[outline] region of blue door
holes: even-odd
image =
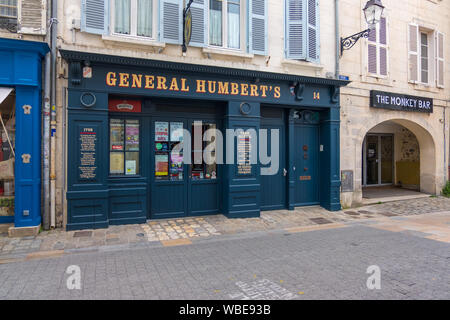
[[[302,206],[319,204],[319,172],[318,168],[319,164],[319,127],[316,125],[303,125],[295,125],[295,132],[294,143],[295,151],[295,159],[294,163],[295,167],[295,206]]]
[[[273,157],[274,153],[278,152],[279,158],[278,171],[273,175],[265,175],[261,174],[261,210],[274,210],[287,208],[286,207],[287,198],[286,193],[287,173],[285,164],[286,162],[286,158],[285,127],[283,119],[263,118],[261,121],[261,129],[267,129],[267,154]],[[277,130],[279,136],[278,143],[274,145],[272,143],[272,135],[274,134],[274,130]],[[270,164],[265,165],[261,164],[261,168],[270,167]]]
[[[215,163],[215,152],[204,152],[205,149],[214,150],[215,138],[211,133],[219,126],[215,120],[200,120],[183,117],[162,117],[152,119],[152,137],[151,154],[153,158],[152,164],[151,193],[151,211],[150,218],[170,218],[216,214],[220,212],[220,198],[221,178],[220,166]],[[181,142],[189,146],[187,139],[190,139],[191,150],[181,148]],[[199,135],[201,139],[194,142],[194,135]],[[190,137],[185,135],[188,130]]]

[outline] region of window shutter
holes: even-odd
[[[248,6],[249,12],[249,52],[262,55],[266,55],[267,51],[267,0],[249,0]]]
[[[175,44],[182,44],[182,34],[183,26],[182,28],[183,15],[182,0],[160,0],[160,38],[162,42],[170,43]]]
[[[436,32],[436,68],[437,72],[436,74],[437,86],[443,88],[444,86],[444,75],[445,77],[444,68],[444,36],[441,32]]]
[[[208,20],[207,19],[207,11],[206,2],[209,0],[194,0],[191,6],[192,22],[192,31],[190,45],[195,46],[199,46],[203,47],[205,45],[207,37],[206,32],[208,29],[206,24]]]
[[[410,24],[408,33],[409,37],[408,59],[409,67],[409,81],[414,82],[418,81],[418,69],[419,65],[418,61],[419,57],[418,53],[419,47],[419,34],[418,36],[419,30],[417,24]]]
[[[306,59],[306,28],[304,27],[305,23],[306,15],[305,4],[304,0],[286,0],[286,45],[285,43],[286,50],[286,54],[287,58],[292,59]]]
[[[379,29],[379,42],[382,46],[379,46],[379,66],[380,70],[379,71],[380,75],[387,76],[388,71],[387,65],[388,67],[387,56],[387,47],[385,47],[387,44],[387,27],[386,18],[382,17],[380,22]]]
[[[371,73],[376,74],[377,72],[377,49],[376,45],[373,45],[369,44],[368,47],[368,72]]]
[[[32,34],[45,35],[46,33],[47,23],[46,19],[47,13],[46,0],[19,0],[17,3],[18,12],[17,10],[18,20],[18,33],[27,34]]]
[[[309,61],[318,62],[320,59],[320,45],[319,22],[319,11],[318,0],[307,0],[308,11],[308,15],[307,28],[308,37],[307,60]]]
[[[81,5],[81,31],[89,33],[98,34],[107,34],[109,27],[109,0],[82,0]]]

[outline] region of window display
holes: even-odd
[[[183,123],[181,122],[170,122],[155,122],[155,176],[157,180],[173,180],[171,181],[183,180],[184,164],[184,159],[182,150],[178,150],[177,147],[183,140]],[[170,142],[169,139],[169,131],[170,133]]]
[[[110,120],[110,174],[115,175],[139,175],[139,168],[140,134],[139,135],[140,128],[140,124],[139,120],[131,119],[126,120],[114,118]]]
[[[213,179],[217,179],[217,166],[215,157],[216,149],[216,141],[215,134],[216,124],[197,122],[196,120],[192,127],[192,144],[193,148],[192,155],[193,164],[191,166],[191,174],[192,180]],[[197,151],[194,141],[196,135],[200,135],[202,143]],[[204,136],[206,134],[205,139],[209,141],[203,141]]]

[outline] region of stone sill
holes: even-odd
[[[443,88],[436,87],[436,86],[419,83],[409,82],[409,83],[413,88],[414,90],[426,92],[433,93],[440,93],[441,90],[443,90]]]
[[[167,44],[152,40],[147,40],[139,38],[133,37],[124,36],[110,35],[102,35],[102,40],[106,42],[118,42],[126,44],[137,45],[151,46],[154,47],[165,48]]]
[[[252,59],[254,58],[254,54],[245,53],[241,51],[232,50],[226,49],[213,48],[209,47],[205,47],[201,49],[204,54],[211,54],[227,56],[232,56],[244,58],[248,59]]]
[[[319,71],[324,69],[324,65],[318,64],[313,63],[311,62],[296,60],[286,59],[282,59],[281,64],[289,66],[289,65],[308,68],[318,71]]]

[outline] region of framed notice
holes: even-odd
[[[110,173],[113,174],[124,174],[124,153],[118,152],[111,152],[110,155]]]

